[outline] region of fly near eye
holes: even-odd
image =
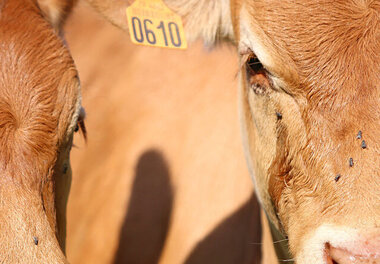
[[[264,68],[262,64],[256,56],[252,56],[247,60],[246,65],[248,70],[249,69],[253,73],[257,73],[263,70],[264,70]]]

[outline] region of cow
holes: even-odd
[[[78,123],[82,124],[83,115],[78,75],[72,59],[63,39],[61,30],[66,17],[73,5],[73,1],[63,1],[1,0],[0,5],[0,165],[0,263],[67,263],[65,255],[65,218],[67,197],[71,179],[69,156],[74,133],[77,129]]]
[[[67,256],[70,263],[90,264],[197,263],[235,264],[272,263],[276,262],[267,226],[261,231],[259,208],[244,159],[239,130],[237,110],[236,75],[239,66],[235,59],[235,50],[230,46],[224,46],[211,51],[198,42],[193,44],[185,51],[179,51],[133,45],[124,32],[108,23],[84,3],[78,3],[64,29],[67,42],[81,77],[83,103],[87,112],[86,125],[89,132],[87,144],[80,136],[75,138],[71,154],[73,177],[67,211]],[[261,232],[264,245],[261,251]]]
[[[241,127],[245,155],[259,201],[266,213],[272,228],[273,237],[282,238],[288,241],[289,253],[287,247],[278,247],[277,252],[298,264],[315,263],[380,263],[380,139],[379,135],[380,125],[380,0],[319,0],[165,0],[167,6],[183,17],[189,41],[200,38],[211,45],[217,40],[226,40],[234,43],[238,51],[241,68],[239,75],[239,103]],[[121,29],[128,30],[125,9],[132,1],[87,0],[93,7]]]

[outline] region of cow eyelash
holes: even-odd
[[[262,64],[258,59],[257,57],[253,56],[249,58],[246,63],[248,69],[256,73],[257,72],[264,70],[264,68]]]
[[[77,123],[74,129],[74,132],[76,132],[80,131],[86,141],[87,139],[87,132],[85,124],[85,118],[86,114],[85,113],[84,108],[81,108],[80,113],[78,118]]]
[[[265,68],[261,62],[253,53],[251,53],[243,55],[243,61],[246,67],[247,71],[251,74],[255,74],[259,73],[266,72]]]
[[[75,133],[79,131],[82,135],[86,142],[87,140],[87,132],[84,120],[78,120],[78,121],[74,129],[74,131]]]

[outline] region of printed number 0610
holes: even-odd
[[[132,17],[132,24],[134,36],[135,40],[140,43],[144,43],[145,38],[148,43],[153,45],[157,43],[155,32],[149,28],[154,23],[149,19],[144,19],[142,24],[140,19],[136,17]],[[167,23],[167,25],[161,20],[160,23],[155,29],[161,29],[165,44],[165,46],[169,46],[167,35],[167,29],[169,32],[170,40],[172,45],[176,47],[180,47],[182,43],[181,40],[178,26],[176,23],[172,22]]]

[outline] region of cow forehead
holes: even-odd
[[[0,163],[1,168],[7,167],[14,174],[20,170],[37,175],[32,169],[25,170],[25,167],[40,169],[46,169],[55,159],[57,152],[57,147],[64,138],[68,128],[73,121],[73,117],[79,110],[78,103],[80,102],[78,84],[75,68],[71,57],[63,43],[53,31],[50,25],[44,20],[36,6],[32,5],[25,5],[17,1],[9,1],[2,5],[0,17],[0,131],[1,138]]]
[[[283,67],[292,67],[297,73],[305,89],[310,88],[306,92],[312,94],[318,93],[323,94],[323,89],[329,89],[325,92],[330,94],[333,89],[345,89],[344,93],[349,94],[346,87],[366,89],[370,92],[378,89],[380,62],[380,1],[309,1],[301,0],[271,1],[259,0],[257,1],[244,1],[242,7],[246,15],[240,19],[249,19],[250,28],[259,27],[265,36],[265,45],[271,48],[272,60],[281,60]]]

